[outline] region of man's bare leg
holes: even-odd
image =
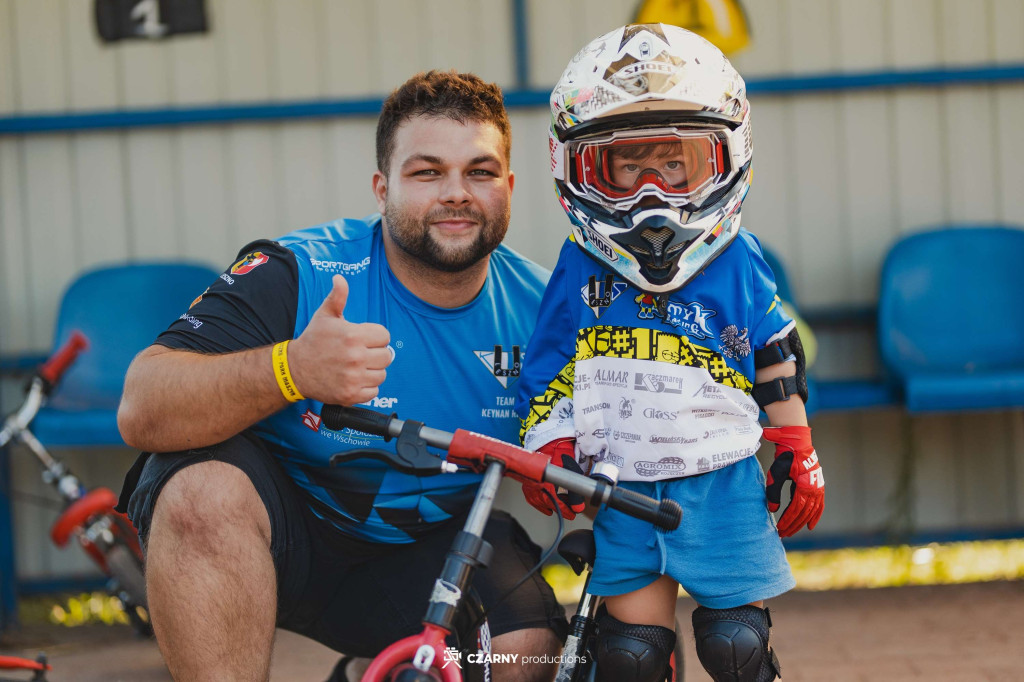
[[[228,464],[213,461],[194,464],[176,473],[164,487],[157,500],[149,536],[146,573],[148,603],[159,647],[173,677],[179,682],[262,681],[268,679],[276,619],[276,573],[270,552],[271,531],[268,514],[255,488],[243,472]]]
[[[557,670],[557,657],[561,650],[561,643],[552,630],[545,628],[533,628],[509,632],[494,638],[492,642],[492,649],[494,654],[519,654],[517,661],[513,663],[503,663],[491,665],[494,682],[547,682],[553,679]],[[545,656],[548,662],[525,662],[524,660],[539,657],[543,661]]]

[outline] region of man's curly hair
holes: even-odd
[[[506,161],[510,158],[511,130],[500,87],[495,84],[486,82],[474,74],[432,70],[414,76],[390,94],[383,104],[376,131],[376,145],[377,169],[388,176],[393,151],[395,134],[402,123],[415,116],[444,117],[463,123],[470,121],[495,124],[503,138]]]

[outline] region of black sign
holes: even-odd
[[[204,0],[95,0],[95,14],[98,33],[104,42],[114,42],[124,39],[161,39],[175,34],[206,32],[208,27]]]

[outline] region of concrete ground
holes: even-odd
[[[911,587],[825,592],[792,592],[771,603],[775,626],[773,636],[787,682],[898,682],[911,681],[986,682],[1024,680],[1024,581],[925,587]],[[48,679],[54,682],[153,682],[170,680],[154,641],[136,639],[127,627],[92,626],[72,629],[38,626],[0,635],[0,655],[34,656],[40,648],[46,651],[54,668]],[[305,638],[280,631],[275,647],[271,679],[283,682],[321,681],[325,679],[339,655]],[[695,657],[692,635],[687,636],[687,680],[708,680]],[[678,609],[680,621],[688,624],[694,602],[681,598]],[[29,679],[23,673],[15,679]]]

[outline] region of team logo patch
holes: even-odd
[[[321,424],[321,418],[318,414],[313,413],[311,409],[308,409],[302,416],[302,421],[305,426],[313,431],[318,432]]]
[[[193,307],[201,301],[206,293],[208,293],[209,289],[208,287],[204,292],[195,298],[190,304],[189,309]]]
[[[499,383],[506,388],[519,377],[524,354],[520,349],[520,345],[513,345],[511,352],[504,351],[502,345],[495,345],[492,351],[473,351],[477,358],[488,368]]]
[[[748,329],[744,328],[741,332],[736,325],[728,325],[722,332],[720,336],[720,348],[723,355],[728,358],[738,360],[746,357],[750,354],[751,350],[750,342],[748,338]]]
[[[600,318],[603,313],[626,289],[628,285],[624,282],[616,281],[613,275],[609,274],[599,281],[594,275],[589,276],[588,284],[581,288],[581,295],[585,303],[594,313],[596,318]]]
[[[643,319],[650,319],[661,318],[666,325],[679,329],[685,336],[696,339],[712,338],[713,334],[708,326],[708,319],[718,314],[699,302],[681,303],[668,300],[668,296],[656,296],[646,293],[641,293],[633,299],[639,305],[638,318]]]
[[[249,254],[232,266],[230,272],[233,275],[244,275],[261,265],[269,261],[269,256],[261,252],[257,251]]]

